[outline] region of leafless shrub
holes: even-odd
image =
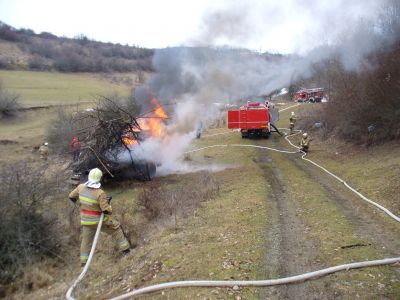
[[[0,117],[12,117],[16,115],[17,111],[20,106],[19,101],[19,95],[13,94],[11,94],[4,89],[2,84],[0,81]]]
[[[400,54],[400,44],[399,43],[370,55],[359,72],[351,72],[344,70],[337,61],[331,61],[325,68],[331,89],[330,101],[323,105],[323,109],[315,110],[309,120],[322,123],[325,135],[334,134],[349,142],[369,145],[400,138],[400,125],[398,121],[400,117],[400,100],[400,62],[398,58]],[[299,126],[307,127],[304,121],[300,121]]]
[[[219,194],[219,185],[215,177],[210,172],[200,172],[196,180],[182,186],[169,187],[163,186],[161,187],[155,184],[151,184],[150,186],[143,188],[138,197],[138,204],[144,207],[147,216],[149,220],[164,218],[172,218],[176,228],[178,224],[178,219],[186,216],[195,210],[196,207],[202,202],[210,200]]]
[[[51,145],[52,151],[59,154],[67,152],[69,148],[69,143],[72,139],[76,132],[75,124],[74,120],[73,113],[68,111],[62,107],[57,110],[56,115],[55,121],[50,123],[49,127],[47,130],[47,137],[48,141]]]
[[[0,179],[0,282],[6,283],[19,275],[17,271],[22,270],[24,266],[38,260],[43,257],[56,255],[59,250],[58,236],[54,228],[57,220],[55,214],[48,210],[46,203],[49,196],[54,194],[58,185],[56,177],[46,175],[46,167],[31,165],[25,162],[18,163],[8,164],[1,166]]]
[[[161,214],[162,210],[165,205],[166,190],[163,188],[152,183],[151,185],[141,190],[138,197],[138,204],[144,207],[147,218],[151,219],[155,219]]]
[[[371,145],[400,138],[400,100],[400,21],[400,2],[389,0],[384,5],[379,24],[381,33],[380,38],[381,46],[373,53],[364,58],[358,65],[357,71],[350,71],[343,66],[338,58],[334,57],[314,65],[314,75],[311,81],[325,87],[330,99],[328,103],[322,105],[323,108],[314,110],[311,116],[302,116],[304,120],[299,119],[298,126],[307,130],[312,128],[313,123],[321,122],[323,137],[334,135],[346,141],[359,144]],[[365,30],[374,30],[369,27]]]

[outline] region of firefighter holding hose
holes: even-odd
[[[297,120],[294,112],[291,112],[291,115],[289,119],[290,123],[290,127],[289,125],[290,130],[290,134],[292,134],[294,129],[295,124]]]
[[[302,139],[300,143],[301,148],[300,150],[306,153],[309,151],[309,147],[310,145],[311,139],[308,138],[308,134],[307,133],[303,133],[303,135]]]
[[[80,253],[80,259],[82,267],[86,264],[100,218],[102,211],[105,215],[101,230],[106,233],[112,235],[113,240],[117,243],[119,250],[124,254],[128,254],[130,251],[130,245],[122,230],[120,223],[114,219],[111,218],[112,208],[110,204],[111,200],[101,188],[102,171],[97,168],[90,170],[88,177],[88,181],[85,183],[80,185],[69,194],[69,199],[80,207],[80,213],[82,232],[82,239]]]
[[[39,147],[39,151],[40,157],[41,159],[47,161],[49,154],[49,149],[48,144],[49,143],[45,142]]]

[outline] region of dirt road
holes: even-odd
[[[265,180],[271,191],[266,197],[269,209],[266,213],[269,220],[269,226],[266,230],[266,244],[265,267],[266,278],[274,278],[300,274],[339,264],[363,260],[398,256],[400,247],[400,225],[363,201],[320,170],[302,160],[300,155],[291,155],[259,150],[257,161],[264,171]],[[260,298],[299,299],[330,299],[334,298],[365,299],[394,299],[400,295],[400,269],[393,267],[366,269],[333,275],[304,283],[262,290]],[[282,148],[286,146],[279,137],[271,137],[267,145],[276,148]],[[265,141],[256,141],[257,145],[264,145]]]

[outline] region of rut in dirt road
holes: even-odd
[[[340,209],[342,213],[351,224],[357,234],[364,240],[368,241],[368,244],[386,257],[393,257],[399,255],[400,243],[400,228],[397,222],[389,218],[386,214],[364,201],[328,175],[322,172],[310,164],[294,156],[287,156],[294,164],[298,168],[308,175],[313,180],[323,187],[329,197]]]
[[[353,261],[361,252],[351,252],[352,239],[356,241],[362,241],[370,259],[374,259],[397,256],[400,248],[400,229],[397,223],[349,191],[338,182],[309,163],[302,160],[300,154],[277,154],[262,150],[258,150],[258,162],[270,187],[266,200],[269,209],[266,213],[269,223],[266,234],[265,270],[267,278],[274,278],[295,275],[331,266],[335,260],[344,261]],[[375,269],[361,271],[364,275],[372,272],[371,279],[375,276],[384,276],[389,288],[388,293],[381,289],[377,281],[359,281],[351,276],[357,276],[354,272],[347,275],[334,275],[307,282],[279,287],[272,289],[263,289],[261,299],[273,298],[286,299],[329,299],[346,296],[357,298],[360,294],[365,296],[369,293],[383,299],[390,299],[393,294],[390,290],[394,288],[400,277],[400,269],[391,267],[386,275],[382,274]],[[342,224],[347,224],[345,228],[347,238],[335,238],[335,231],[330,227],[321,232],[319,227],[304,218],[304,211],[312,212],[314,218],[326,218],[333,220],[339,219]],[[307,189],[315,189],[315,193],[309,195],[316,206],[323,205],[321,213],[308,203]],[[327,248],[321,249],[319,238],[321,234],[325,242],[337,241]],[[278,146],[276,140],[271,139],[274,148],[283,148]],[[333,215],[326,215],[327,211],[332,211]],[[303,186],[299,191],[296,186],[296,181],[298,187]],[[297,199],[300,195],[303,200]]]
[[[271,187],[271,191],[267,198],[268,206],[270,210],[267,214],[269,218],[269,227],[266,236],[266,251],[265,262],[266,278],[274,278],[300,274],[324,267],[319,264],[316,257],[317,247],[309,237],[307,233],[308,229],[298,216],[299,209],[298,205],[288,192],[288,187],[278,167],[265,151],[259,150],[259,157],[258,161],[263,170],[267,182]],[[323,287],[328,285],[328,279],[322,278],[317,281],[310,281],[298,284],[282,286],[274,288],[264,289],[261,294],[262,299],[276,296],[280,299],[321,299],[328,298],[324,295],[334,295],[335,291]]]

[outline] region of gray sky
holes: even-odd
[[[285,53],[303,53],[322,44],[331,44],[352,28],[358,20],[374,17],[384,0],[254,0],[250,1],[240,0],[198,0],[194,1],[184,0],[116,0],[112,1],[94,0],[0,0],[0,20],[17,28],[31,28],[37,33],[45,31],[61,36],[73,37],[81,33],[93,39],[101,41],[158,48],[170,46],[189,45],[223,45],[249,48],[255,50]]]

